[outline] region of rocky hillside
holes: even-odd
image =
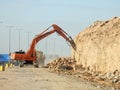
[[[76,47],[77,47],[76,51],[72,50],[72,57],[76,59],[74,60],[77,60],[77,64],[84,66],[82,67],[86,67],[90,70],[94,72],[100,72],[104,73],[109,72],[114,72],[115,70],[120,71],[120,17],[115,17],[111,19],[106,21],[97,21],[95,22],[90,26],[77,35],[75,39]]]

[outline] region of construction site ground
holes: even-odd
[[[59,74],[49,72],[48,68],[38,68],[26,67],[22,68],[18,67],[11,67],[13,68],[8,68],[4,71],[2,72],[1,70],[0,75],[0,90],[116,90],[112,87],[102,87],[98,84],[93,82],[90,82],[81,78],[78,78],[70,76]]]

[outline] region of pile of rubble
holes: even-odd
[[[76,60],[70,57],[61,57],[63,58],[58,58],[54,60],[48,64],[47,65],[48,69],[49,67],[50,72],[59,73],[57,74],[71,75],[75,77],[80,78],[86,79],[86,80],[100,83],[102,85],[107,86],[105,85],[109,86],[113,86],[119,88],[120,88],[120,74],[118,70],[114,70],[116,71],[109,73],[111,72],[107,73],[103,73],[105,74],[98,72],[92,71],[88,68],[81,66],[83,65],[78,65],[76,64]]]
[[[115,70],[114,72],[103,74],[104,75],[99,74],[96,78],[100,79],[104,81],[108,81],[114,84],[119,84],[120,86],[120,72],[119,74],[118,70]]]
[[[50,70],[50,71],[54,72],[58,72],[58,73],[62,71],[71,70],[73,70],[74,66],[76,63],[75,59],[69,58],[71,57],[65,57],[67,58],[64,57],[60,57],[62,58],[58,58],[52,61],[51,63],[47,64],[47,65]]]

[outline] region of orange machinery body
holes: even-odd
[[[16,60],[21,60],[34,61],[36,60],[36,53],[35,51],[33,55],[25,53],[26,54],[20,54],[16,53],[18,54],[15,53],[11,54],[10,57],[11,59]]]
[[[14,53],[10,54],[11,59],[14,60],[22,60],[31,61],[35,61],[37,57],[36,56],[36,52],[35,47],[38,42],[51,34],[53,34],[55,31],[57,33],[67,41],[69,42],[73,49],[77,49],[76,48],[75,44],[72,38],[64,31],[58,26],[55,24],[54,24],[48,28],[41,33],[39,34],[33,39],[31,44],[30,47],[26,53]],[[48,32],[49,28],[53,27],[53,29],[49,31]]]

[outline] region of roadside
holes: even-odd
[[[50,73],[47,68],[34,68],[26,67],[24,68],[15,67],[11,68],[6,69],[6,71],[2,72],[0,72],[0,89],[3,90],[114,90],[114,88],[110,87],[112,88],[102,88],[98,85],[94,83],[91,84],[91,82],[78,78],[77,78],[70,76],[61,75],[53,73]]]

